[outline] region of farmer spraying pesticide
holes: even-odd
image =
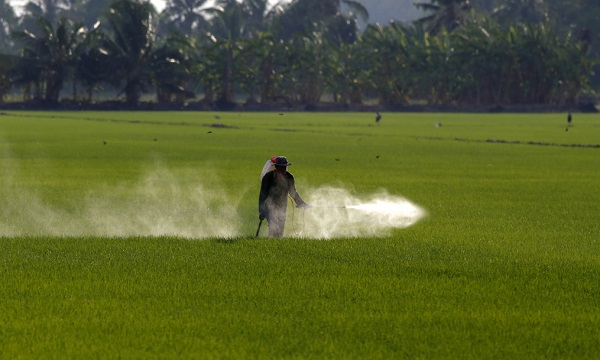
[[[287,171],[287,167],[291,165],[285,156],[275,156],[270,159],[266,163],[261,174],[261,187],[259,199],[259,218],[261,222],[266,218],[268,222],[269,234],[270,237],[279,237],[283,236],[286,219],[287,203],[288,194],[293,199],[297,208],[305,208],[309,206],[300,196],[297,192],[295,186],[295,180],[293,175]],[[260,223],[257,232],[257,236],[260,229]]]

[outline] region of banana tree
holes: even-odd
[[[323,41],[322,34],[316,33],[311,36],[295,37],[289,45],[288,60],[291,67],[290,78],[287,85],[296,101],[303,105],[312,106],[320,101],[324,89],[323,74],[325,66],[325,62],[332,59],[327,58],[326,53],[327,46]]]
[[[361,104],[363,97],[363,93],[366,87],[363,73],[365,68],[371,65],[366,56],[362,56],[364,53],[362,48],[356,43],[347,44],[343,43],[337,46],[327,43],[327,51],[328,61],[324,63],[325,67],[323,73],[328,89],[332,94],[335,102],[346,104]]]
[[[559,69],[558,81],[556,81],[556,99],[558,103],[574,105],[576,101],[576,97],[580,94],[582,90],[591,90],[592,86],[590,77],[594,64],[598,64],[598,61],[595,62],[589,54],[587,44],[581,40],[576,41],[569,35],[560,46],[557,51],[558,56],[555,62],[555,66]]]
[[[453,33],[454,45],[456,49],[455,54],[457,58],[458,70],[463,79],[459,93],[463,101],[478,105],[501,103],[506,101],[504,97],[506,93],[505,84],[510,72],[509,68],[512,62],[508,45],[508,38],[505,31],[500,28],[496,22],[486,20],[481,22],[474,22]]]
[[[407,97],[410,91],[407,85],[410,80],[409,57],[407,40],[403,28],[395,24],[384,27],[380,25],[370,25],[363,34],[360,42],[361,46],[368,55],[366,55],[370,61],[369,65],[364,71],[364,78],[367,82],[366,86],[378,95],[380,103],[386,105],[400,105],[408,103]]]
[[[239,66],[235,79],[241,90],[248,94],[250,100],[257,101],[257,94],[260,94],[261,102],[267,103],[272,100],[275,87],[275,78],[274,59],[276,55],[276,43],[273,39],[272,34],[267,32],[259,32],[255,37],[245,40],[237,58]]]
[[[329,90],[333,95],[335,101],[345,104],[362,102],[362,94],[364,85],[361,74],[369,64],[365,57],[361,57],[362,52],[358,44],[359,33],[356,19],[354,18],[339,15],[329,20],[327,30],[324,34],[325,42],[326,60],[324,64],[323,76]]]
[[[463,80],[461,74],[458,70],[458,65],[456,53],[451,36],[445,28],[435,36],[430,38],[428,42],[429,67],[426,74],[430,81],[428,82],[429,90],[428,99],[430,103],[437,104],[447,104],[454,100],[457,90],[460,87]]]
[[[190,51],[192,52],[191,56],[194,60],[191,65],[190,70],[191,79],[195,82],[195,88],[199,88],[204,92],[204,97],[203,101],[210,104],[214,104],[216,97],[219,92],[221,81],[223,62],[221,61],[222,57],[222,48],[219,41],[212,34],[208,33],[205,37],[200,37],[194,40]]]

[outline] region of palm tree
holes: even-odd
[[[429,0],[429,2],[423,2],[415,3],[416,7],[430,13],[416,21],[426,26],[427,30],[433,34],[439,34],[444,28],[448,31],[451,31],[460,26],[465,22],[467,14],[470,8],[469,0]]]
[[[343,6],[349,7],[348,8],[352,17],[356,16],[360,17],[363,21],[367,21],[369,16],[366,8],[359,1],[351,0],[323,0],[318,2],[321,4],[319,9],[325,11],[320,14],[324,17],[332,17],[337,15],[341,13]],[[314,4],[309,4],[314,6]]]
[[[191,59],[188,55],[191,51],[191,45],[186,37],[174,33],[151,53],[150,60],[151,77],[157,89],[157,102],[169,102],[173,101],[182,102],[186,99],[195,97],[194,93],[188,89],[189,71]]]
[[[102,17],[108,8],[110,0],[71,0],[71,4],[66,12],[69,18],[74,18],[84,23],[86,28],[91,29]]]
[[[84,85],[87,96],[87,101],[92,101],[93,93],[99,86],[103,82],[109,82],[112,78],[116,87],[118,83],[111,74],[111,68],[109,54],[102,48],[106,40],[105,34],[96,27],[88,33],[82,46],[82,50],[79,55],[75,72],[75,76],[78,81]]]
[[[16,71],[17,77],[16,82],[25,84],[35,82],[38,88],[37,95],[41,96],[41,87],[45,90],[44,100],[51,104],[57,103],[65,80],[68,74],[69,69],[74,67],[74,50],[83,40],[85,32],[81,23],[72,24],[64,18],[59,21],[56,27],[43,17],[37,17],[37,35],[27,30],[19,31],[13,34],[14,38],[23,45],[22,61],[17,66]]]
[[[10,30],[15,28],[17,24],[17,18],[13,9],[9,3],[5,0],[0,0],[0,53],[8,53],[12,52],[12,42],[10,38]]]
[[[221,73],[221,83],[220,94],[217,100],[217,106],[221,108],[228,109],[234,106],[233,90],[234,72],[234,55],[238,51],[239,43],[244,36],[245,20],[244,9],[243,5],[235,0],[219,0],[214,7],[207,11],[212,15],[211,24],[211,35],[216,40],[214,44],[219,50]]]
[[[210,0],[168,0],[165,8],[161,14],[160,28],[159,31],[161,34],[166,33],[171,33],[176,32],[183,36],[190,35],[197,35],[205,31],[209,23],[205,16],[209,8]]]
[[[499,0],[472,0],[470,1],[472,5],[474,10],[478,12],[482,12],[487,14],[491,13],[494,8],[495,8],[496,4]]]
[[[105,16],[108,23],[108,36],[105,37],[102,49],[110,58],[113,77],[122,83],[127,103],[131,106],[137,106],[142,92],[150,82],[150,57],[155,43],[154,23],[155,10],[149,2],[132,0],[113,0]]]
[[[26,3],[24,7],[24,21],[27,22],[27,18],[34,19],[34,23],[36,18],[41,16],[45,18],[51,23],[54,23],[60,14],[67,8],[69,4],[69,0],[33,0]]]
[[[204,37],[192,40],[191,52],[191,56],[194,60],[190,67],[191,79],[196,82],[195,87],[199,87],[203,90],[204,97],[203,101],[211,106],[213,105],[216,95],[219,91],[219,87],[221,83],[222,71],[222,52],[217,40],[212,34]]]
[[[243,8],[246,15],[244,32],[246,37],[251,38],[257,37],[259,32],[267,30],[270,24],[269,22],[276,16],[281,14],[283,12],[283,8],[279,2],[269,7],[269,0],[243,0],[242,3]]]
[[[548,10],[543,0],[503,0],[501,5],[494,9],[492,15],[496,18],[503,24],[513,24],[520,23],[535,24],[548,21],[549,19]]]

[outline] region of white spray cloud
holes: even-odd
[[[14,237],[27,235],[56,236],[95,236],[110,237],[133,236],[174,236],[186,238],[231,237],[240,236],[241,220],[237,211],[240,202],[205,176],[199,176],[197,172],[174,173],[158,164],[152,168],[136,183],[107,186],[89,192],[84,199],[73,199],[66,210],[49,204],[36,192],[18,185],[15,180],[18,176],[5,173],[1,178],[0,200],[4,204],[0,209],[0,236]]]
[[[169,235],[187,238],[228,237],[238,236],[240,232],[240,221],[237,211],[240,202],[221,188],[217,187],[216,181],[208,181],[205,175],[200,176],[196,173],[191,172],[175,174],[161,167],[157,167],[145,175],[142,180],[132,187],[123,186],[107,188],[102,191],[88,195],[84,216],[97,235],[108,236],[154,236]]]
[[[348,190],[332,187],[323,187],[318,189],[310,191],[307,201],[312,207],[301,211],[302,215],[296,215],[294,228],[300,228],[296,236],[326,239],[340,237],[361,237],[365,236],[378,237],[388,236],[393,229],[400,229],[408,227],[416,223],[427,215],[426,211],[422,208],[403,197],[391,195],[383,189],[368,198],[360,198],[351,194]]]

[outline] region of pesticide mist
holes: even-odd
[[[388,236],[393,229],[401,229],[413,225],[426,216],[426,211],[417,205],[402,197],[391,195],[386,191],[382,190],[375,194],[366,198],[360,198],[351,194],[347,189],[330,187],[324,187],[309,192],[308,203],[313,207],[303,210],[295,210],[302,213],[296,216],[294,227],[298,235],[304,237],[324,238],[347,237],[360,237],[364,236],[377,237]]]
[[[115,185],[108,185],[89,191],[84,198],[71,199],[61,206],[44,201],[44,196],[31,189],[25,189],[17,183],[15,174],[4,174],[0,184],[0,200],[4,204],[0,209],[0,236],[12,237],[25,235],[78,237],[83,236],[115,237],[138,236],[173,236],[186,238],[231,237],[240,235],[241,221],[238,215],[239,200],[220,187],[216,179],[199,178],[198,173],[191,171],[174,173],[163,167],[157,165],[148,169],[140,179],[131,183]]]

